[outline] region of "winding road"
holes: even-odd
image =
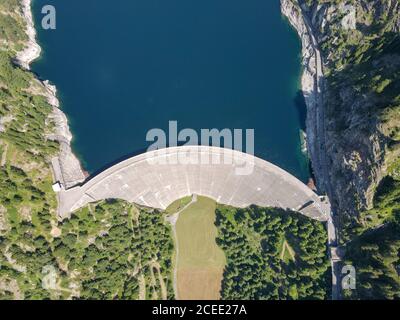
[[[319,171],[323,176],[323,187],[328,195],[331,196],[334,194],[330,183],[327,157],[326,152],[326,136],[325,113],[325,106],[322,93],[324,86],[324,81],[323,64],[318,43],[314,35],[312,24],[309,18],[304,0],[298,0],[299,6],[302,12],[302,17],[310,38],[312,47],[314,51],[316,64],[315,85],[314,92],[316,93],[317,103],[316,112],[318,113],[316,117],[317,121],[317,131],[316,135],[319,139],[318,148],[318,158]],[[336,300],[340,299],[340,267],[341,261],[340,256],[337,255],[338,239],[338,235],[335,223],[335,214],[333,210],[330,210],[327,222],[328,236],[328,245],[330,250],[330,254],[332,271],[332,299]]]

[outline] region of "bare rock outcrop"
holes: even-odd
[[[55,174],[55,178],[58,180],[67,188],[74,186],[84,181],[85,177],[79,161],[72,151],[71,146],[72,135],[69,129],[67,118],[60,108],[60,104],[57,95],[57,91],[55,86],[51,85],[49,81],[41,81],[37,80],[41,89],[41,94],[45,95],[48,102],[53,107],[53,111],[48,119],[53,122],[55,126],[54,132],[46,137],[49,139],[58,141],[60,145],[60,152],[57,158],[52,160],[53,170]],[[31,8],[31,0],[22,0],[22,11],[27,27],[26,32],[29,38],[24,49],[16,54],[16,62],[24,68],[30,70],[30,64],[40,56],[41,49],[36,40],[36,31],[34,26]]]
[[[335,2],[326,1],[281,0],[282,12],[294,27],[302,41],[302,47],[304,71],[302,82],[302,86],[307,106],[307,143],[319,190],[328,193],[333,208],[339,216],[339,228],[349,230],[365,223],[361,213],[373,207],[377,186],[388,173],[388,168],[395,157],[389,145],[393,140],[393,127],[399,126],[400,120],[393,112],[384,122],[382,117],[392,102],[393,96],[381,94],[389,80],[380,78],[379,72],[390,75],[397,72],[400,56],[394,53],[388,54],[382,53],[378,55],[367,51],[366,49],[380,47],[369,39],[386,36],[399,31],[400,6],[398,1],[379,0],[369,1],[363,0]],[[371,55],[370,66],[365,69],[356,68],[367,54]],[[318,75],[318,54],[320,54],[322,75]],[[383,23],[376,24],[377,20]],[[363,82],[364,78],[370,80]],[[372,81],[376,81],[375,87]]]

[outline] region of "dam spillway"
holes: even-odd
[[[59,215],[64,218],[74,211],[90,203],[108,199],[121,199],[136,204],[159,209],[164,209],[176,200],[195,194],[211,198],[222,204],[243,208],[253,205],[264,207],[277,207],[297,211],[311,218],[321,221],[327,221],[329,214],[330,206],[301,181],[282,169],[264,160],[242,152],[215,147],[201,146],[183,146],[151,151],[125,160],[107,169],[80,185],[67,190],[62,189],[58,194],[59,202]]]

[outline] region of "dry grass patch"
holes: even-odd
[[[192,204],[181,213],[176,225],[176,230],[179,249],[177,269],[177,287],[179,299],[220,299],[220,293],[221,283],[224,267],[226,263],[224,252],[220,249],[216,243],[217,230],[214,224],[215,220],[215,216],[216,202],[210,199],[202,197],[198,197],[198,201]]]

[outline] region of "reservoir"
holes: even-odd
[[[93,173],[123,157],[144,151],[152,144],[146,140],[146,135],[153,127],[168,131],[169,121],[177,121],[178,129],[191,128],[200,133],[200,129],[255,129],[255,154],[279,166],[306,182],[310,174],[307,160],[301,149],[300,129],[304,129],[304,103],[299,96],[301,69],[300,58],[301,46],[296,34],[281,15],[278,0],[116,0],[33,0],[33,8],[39,43],[43,50],[41,58],[32,65],[33,71],[57,86],[62,109],[67,114],[74,139],[73,148],[87,171]],[[57,30],[41,29],[42,9],[44,5],[54,5],[57,15]]]

